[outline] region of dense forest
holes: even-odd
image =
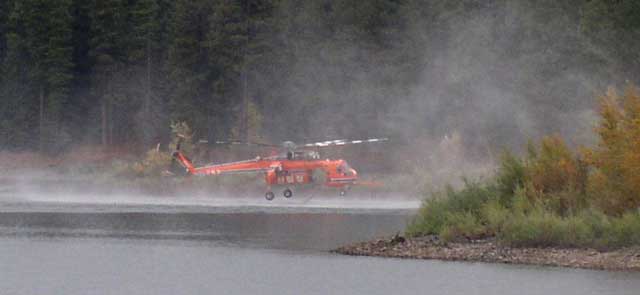
[[[480,154],[500,146],[517,146],[527,139],[550,133],[566,135],[580,142],[590,140],[584,133],[594,121],[593,109],[596,94],[604,92],[607,86],[637,82],[640,74],[640,2],[633,0],[367,0],[327,0],[315,1],[281,0],[0,0],[0,149],[59,153],[77,145],[126,145],[147,148],[169,140],[170,121],[188,121],[199,138],[217,139],[294,140],[390,136],[400,143],[459,134],[466,148]]]

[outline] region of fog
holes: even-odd
[[[488,177],[495,170],[495,161],[504,148],[520,152],[528,140],[536,140],[545,135],[560,134],[573,146],[594,144],[593,132],[595,99],[609,84],[618,85],[626,79],[615,75],[619,61],[608,49],[596,46],[583,32],[580,11],[563,2],[489,1],[448,7],[439,1],[409,1],[382,13],[370,13],[376,9],[372,3],[302,3],[284,0],[271,16],[279,21],[268,34],[256,38],[269,49],[247,57],[248,97],[256,112],[248,132],[257,140],[276,143],[288,140],[299,142],[344,138],[390,137],[389,143],[347,147],[323,151],[326,157],[347,159],[365,178],[383,180],[410,192],[439,188],[446,184],[459,184],[463,176],[475,179]],[[237,133],[237,119],[242,116],[243,102],[237,98],[243,85],[231,83],[231,90],[218,93],[217,84],[207,82],[203,88],[183,93],[177,90],[185,80],[169,81],[163,75],[174,77],[160,70],[154,73],[152,104],[143,108],[140,99],[146,90],[139,86],[147,75],[142,68],[133,66],[114,75],[113,81],[91,81],[97,89],[111,83],[122,89],[122,97],[115,100],[110,132],[139,135],[126,145],[115,143],[114,149],[139,152],[151,148],[152,139],[160,141],[168,154],[169,118],[182,119],[185,112],[195,132],[194,139],[225,140]],[[236,150],[210,146],[192,156],[200,163],[223,162],[269,153],[265,150],[253,149]],[[87,108],[87,125],[75,124],[73,134],[85,134],[75,146],[98,143],[101,105],[97,103]],[[91,97],[87,88],[75,93]],[[83,166],[83,159],[78,157],[73,165]],[[178,95],[181,104],[176,105],[171,95]],[[129,164],[137,159],[120,159]],[[206,25],[216,26],[210,19]]]
[[[420,205],[420,199],[411,195],[399,193],[353,190],[346,196],[339,196],[336,190],[313,188],[294,188],[294,196],[290,199],[285,199],[280,192],[280,188],[274,188],[277,193],[276,199],[268,203],[264,199],[264,188],[255,181],[243,185],[243,189],[231,186],[213,187],[200,187],[188,181],[179,182],[169,191],[160,191],[138,186],[116,185],[112,182],[102,183],[90,180],[79,179],[47,172],[22,170],[19,175],[0,177],[0,211],[5,212],[97,212],[194,212],[215,213],[252,212],[285,213],[298,212],[322,212],[328,210],[346,212],[362,212],[362,210],[414,210]]]
[[[609,83],[615,84],[621,79],[612,74],[613,62],[607,51],[592,44],[582,31],[578,12],[567,14],[566,4],[547,3],[539,6],[525,1],[489,1],[472,9],[458,10],[445,15],[434,12],[435,4],[423,3],[424,9],[400,11],[404,25],[402,31],[382,32],[382,41],[374,42],[350,28],[349,22],[337,25],[339,33],[317,25],[320,21],[311,18],[299,23],[287,6],[281,13],[294,20],[295,25],[284,32],[286,49],[295,59],[281,89],[287,100],[285,114],[281,105],[267,106],[265,118],[265,133],[272,138],[356,138],[388,135],[393,141],[383,148],[364,146],[364,160],[358,158],[358,152],[347,151],[358,165],[372,173],[378,169],[369,165],[371,149],[382,152],[387,159],[383,165],[397,172],[411,172],[417,168],[426,171],[449,170],[439,181],[455,181],[465,171],[476,176],[485,174],[503,149],[521,151],[528,140],[537,140],[546,135],[560,134],[573,146],[594,144],[592,131],[596,118],[594,111],[597,94],[605,91]],[[306,114],[302,116],[292,116],[289,112]]]

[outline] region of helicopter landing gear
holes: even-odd
[[[351,187],[349,186],[346,186],[342,187],[339,193],[339,194],[341,197],[346,195],[348,190],[350,190]]]
[[[266,200],[270,201],[274,199],[275,198],[275,194],[273,192],[269,191],[265,193],[265,196]]]
[[[291,189],[288,188],[283,191],[283,196],[286,198],[291,198],[293,195],[293,193]]]

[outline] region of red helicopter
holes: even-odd
[[[267,190],[264,197],[270,201],[276,197],[271,188],[273,186],[285,186],[283,197],[288,198],[294,196],[290,186],[306,184],[317,182],[317,178],[324,178],[323,185],[340,189],[340,195],[343,196],[352,185],[358,184],[358,173],[343,159],[332,160],[320,158],[319,148],[357,144],[386,142],[388,138],[375,138],[360,140],[337,140],[318,142],[298,145],[290,141],[283,142],[282,146],[260,143],[252,143],[236,141],[217,141],[216,144],[225,144],[232,145],[241,144],[283,148],[286,151],[274,156],[260,157],[242,161],[208,165],[201,167],[195,167],[191,160],[180,151],[181,137],[180,137],[173,156],[186,170],[189,175],[215,175],[237,173],[264,173]],[[320,171],[320,177],[316,177],[315,171]]]

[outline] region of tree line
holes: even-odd
[[[146,147],[168,141],[170,121],[187,121],[200,139],[296,140],[390,135],[409,140],[421,131],[436,136],[456,129],[469,136],[470,143],[495,142],[506,145],[519,125],[489,109],[481,122],[469,121],[469,107],[478,103],[496,87],[501,97],[510,92],[534,114],[534,125],[548,131],[576,106],[591,108],[584,100],[602,85],[636,80],[640,66],[640,8],[636,1],[576,0],[505,1],[447,0],[334,0],[312,1],[287,0],[0,0],[0,149],[61,152],[76,144],[126,145]],[[576,86],[590,85],[584,90],[571,90]],[[478,136],[492,130],[491,136]]]

